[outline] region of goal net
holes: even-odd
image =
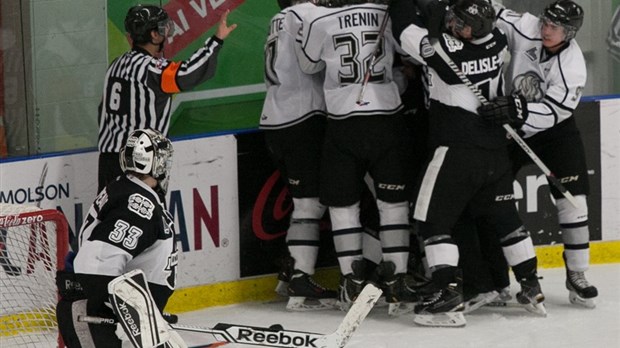
[[[68,227],[64,215],[56,210],[42,210],[36,207],[0,203],[0,347],[59,347],[59,337],[55,314],[55,309],[58,298],[55,280],[56,270],[63,269],[63,260],[68,250]]]

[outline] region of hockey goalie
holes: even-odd
[[[57,282],[61,298],[57,306],[57,316],[60,333],[67,347],[186,347],[180,337],[171,329],[162,316],[162,311],[175,287],[177,256],[173,220],[164,206],[164,198],[169,178],[173,151],[171,142],[156,130],[140,129],[132,132],[120,153],[120,164],[124,173],[100,192],[90,208],[75,242],[74,251],[67,256],[65,270],[58,273]],[[90,323],[84,319],[93,317],[107,319],[99,323]]]

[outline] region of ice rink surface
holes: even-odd
[[[412,322],[413,313],[394,318],[388,316],[386,307],[374,309],[362,323],[346,347],[355,348],[433,348],[437,347],[456,348],[472,347],[479,348],[568,348],[572,347],[587,348],[620,348],[620,264],[593,265],[586,274],[589,281],[598,287],[599,293],[595,310],[571,305],[568,300],[568,292],[565,288],[565,272],[563,268],[541,269],[538,274],[543,277],[541,283],[546,299],[545,303],[548,313],[546,318],[537,317],[521,308],[495,308],[485,307],[466,316],[467,326],[463,328],[428,328],[417,326]],[[305,331],[328,334],[335,330],[344,316],[344,312],[333,310],[306,312],[290,312],[285,309],[285,301],[269,303],[250,303],[211,308],[179,315],[179,325],[213,326],[217,323],[230,323],[266,327],[280,323],[287,330]],[[180,332],[190,347],[200,346],[214,341],[212,335]],[[519,286],[513,282],[511,290],[513,295],[518,291]],[[230,344],[225,347],[252,347],[247,345],[236,345]]]

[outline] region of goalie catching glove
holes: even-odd
[[[485,120],[494,124],[501,125],[508,124],[513,127],[518,129],[524,124],[528,116],[527,103],[526,99],[520,95],[512,95],[510,96],[502,96],[498,97],[493,101],[478,108],[479,115]]]

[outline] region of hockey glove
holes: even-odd
[[[525,122],[528,116],[527,103],[526,99],[520,95],[513,95],[511,96],[502,96],[498,97],[493,101],[478,108],[478,112],[481,117],[487,121],[499,125],[508,124],[513,127],[519,129]]]
[[[429,34],[428,33],[429,38],[439,38],[445,30],[445,18],[448,8],[448,3],[441,1],[433,1],[427,5],[427,27]]]

